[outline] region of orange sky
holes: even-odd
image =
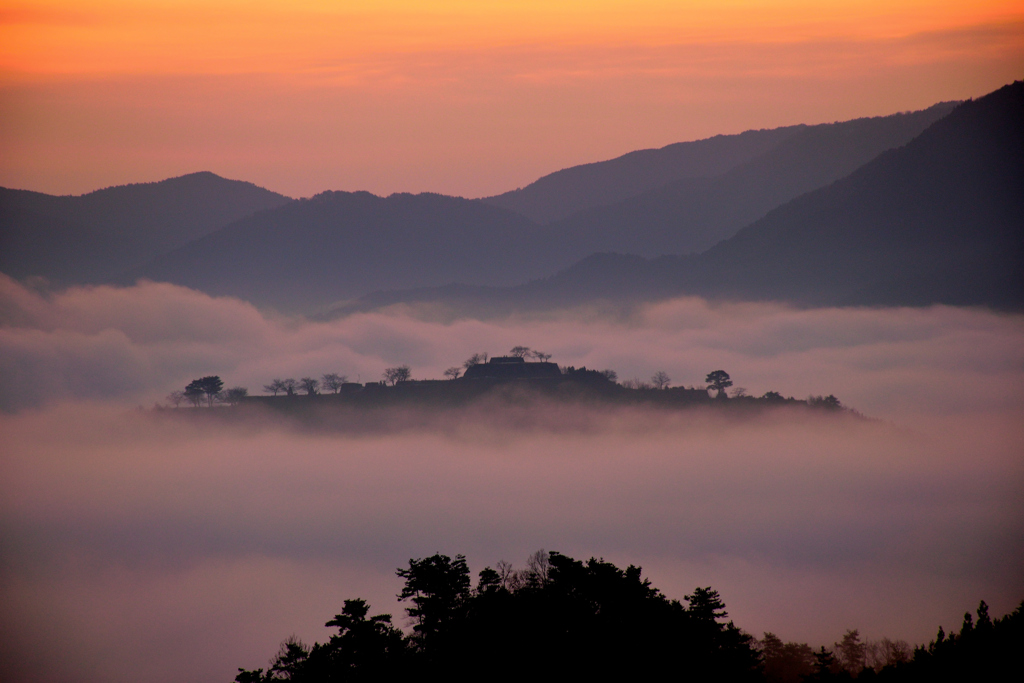
[[[1018,1],[740,1],[671,2],[660,0],[378,2],[127,0],[54,0],[47,2],[0,2],[0,185],[75,194],[111,184],[158,179],[202,169],[249,180],[295,196],[330,189],[436,191],[474,196],[510,189],[558,168],[672,142],[755,128],[884,114],[982,94],[1024,75],[1024,5]]]

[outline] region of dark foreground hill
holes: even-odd
[[[1024,309],[1024,83],[1017,82],[977,100],[964,103],[905,146],[884,153],[845,178],[787,203],[700,255],[651,258],[615,254],[597,254],[552,277],[515,288],[489,289],[463,287],[375,294],[360,303],[365,308],[401,301],[432,301],[481,312],[519,308],[569,305],[599,299],[635,301],[686,294],[747,300],[784,300],[803,305],[977,305],[1016,310]]]
[[[34,192],[0,188],[0,271],[17,278],[41,276],[62,284],[99,281],[141,264],[167,251],[181,246],[241,217],[289,203],[289,198],[245,182],[228,180],[205,171],[158,182],[113,187],[78,196],[55,196]]]
[[[557,552],[539,551],[529,558],[526,568],[515,570],[507,562],[481,570],[474,585],[465,556],[435,555],[413,560],[395,572],[405,583],[397,598],[404,603],[413,631],[407,635],[395,626],[390,613],[371,615],[370,606],[362,599],[348,599],[325,627],[335,630],[325,642],[307,645],[294,638],[286,639],[267,669],[238,669],[237,683],[407,680],[437,677],[521,682],[533,678],[588,681],[663,680],[785,683],[865,680],[906,682],[1019,680],[1024,674],[1020,648],[1024,633],[1024,604],[1005,617],[992,619],[983,600],[977,608],[977,624],[968,612],[960,630],[947,637],[940,626],[936,640],[912,650],[906,641],[861,642],[858,630],[850,630],[834,647],[814,652],[807,643],[786,643],[769,632],[759,641],[727,619],[724,601],[712,587],[698,587],[680,600],[668,598],[643,577],[641,568],[631,565],[624,570],[597,557],[584,562]]]

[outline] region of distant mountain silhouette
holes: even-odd
[[[1022,172],[1020,82],[958,108],[946,103],[920,112],[831,124],[751,132],[651,150],[553,174],[520,191],[481,201],[431,194],[378,197],[365,192],[326,192],[309,199],[292,200],[249,184],[200,173],[157,183],[110,188],[79,197],[54,197],[32,192],[0,189],[0,270],[18,278],[41,274],[59,283],[108,281],[127,284],[141,278],[172,282],[215,294],[231,294],[260,304],[308,312],[342,301],[336,312],[410,301],[445,301],[474,311],[568,304],[603,299],[631,302],[685,293],[746,299],[782,299],[805,304],[912,304],[936,302],[1021,307]],[[549,217],[582,205],[592,207],[542,226],[516,211]],[[708,247],[724,235],[729,237],[700,254],[686,252]]]
[[[950,109],[948,105],[938,105],[924,112],[820,126],[803,126],[729,136],[637,153],[608,163],[573,169],[541,180],[537,188],[568,183],[589,192],[598,187],[604,197],[634,191],[644,183],[661,182],[669,171],[707,172],[733,168],[717,179],[691,178],[623,202],[542,227],[489,201],[473,201],[437,195],[394,195],[385,199],[366,193],[326,193],[248,218],[129,272],[129,278],[140,277],[170,281],[217,294],[232,294],[264,305],[307,310],[381,289],[430,288],[453,282],[482,286],[508,286],[553,273],[596,251],[617,249],[644,252],[694,243],[682,225],[668,225],[689,208],[703,207],[705,223],[714,224],[710,234],[725,229],[731,234],[746,216],[758,217],[780,201],[830,181],[887,148],[904,142]],[[632,220],[622,211],[636,211]],[[615,191],[610,183],[624,183]]]
[[[441,289],[375,293],[364,298],[354,308],[371,308],[398,302],[444,302],[465,310],[498,312],[512,308],[567,305],[600,299],[629,302],[683,294],[747,300],[784,300],[804,305],[981,305],[1017,310],[1024,308],[1024,83],[1016,82],[977,100],[966,102],[903,147],[886,152],[836,183],[806,194],[775,209],[731,238],[698,255],[649,258],[611,253],[595,254],[554,276],[509,289],[456,286]]]
[[[736,135],[720,135],[702,140],[672,144],[659,149],[638,150],[610,160],[570,167],[545,176],[523,188],[479,200],[484,203],[516,211],[536,222],[546,224],[594,207],[605,206],[681,180],[716,177],[774,148],[804,127],[800,125],[769,130],[752,130]]]
[[[1024,82],[1018,81],[982,98],[962,104],[907,145],[885,153],[836,184],[808,194],[776,210],[700,256],[698,269],[680,279],[686,290],[752,298],[780,298],[809,303],[892,304],[985,304],[1016,307],[1024,306]]]
[[[397,194],[382,198],[366,192],[326,192],[236,222],[127,274],[123,282],[139,277],[169,281],[216,294],[234,295],[263,304],[303,310],[382,288],[429,286],[455,281],[477,284],[508,285],[549,273],[564,264],[564,257],[545,248],[541,229],[519,214],[475,201],[434,194]]]
[[[179,247],[241,217],[289,203],[289,198],[246,182],[227,180],[206,171],[157,182],[113,187],[78,196],[55,196],[29,191],[0,188],[0,271],[15,277],[42,276],[59,283],[74,283],[98,281],[131,267],[137,266],[171,249]]]
[[[586,243],[588,252],[626,252],[650,257],[666,254],[682,254],[703,251],[755,221],[770,210],[805,193],[827,185],[847,175],[885,151],[904,145],[955,108],[956,103],[941,103],[922,111],[829,124],[782,129],[788,134],[769,149],[737,165],[715,178],[686,178],[612,204],[582,211],[548,226],[561,250]]]

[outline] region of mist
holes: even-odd
[[[708,584],[720,591],[736,624],[757,636],[769,629],[784,639],[829,645],[851,627],[867,638],[931,639],[939,623],[950,629],[983,598],[999,616],[1024,599],[1024,345],[1024,317],[967,309],[796,309],[774,304],[717,304],[686,298],[627,310],[581,309],[484,321],[403,308],[322,323],[268,314],[240,301],[161,284],[81,288],[43,295],[5,278],[0,281],[0,492],[3,665],[14,681],[231,680],[238,666],[260,667],[288,635],[320,641],[345,598],[363,597],[404,625],[395,568],[434,552],[466,554],[474,572],[503,559],[519,563],[539,548],[640,566],[656,586],[675,599]],[[494,419],[481,410],[450,414],[433,427],[396,411],[396,429],[354,433],[305,430],[270,417],[235,423],[183,419],[182,411],[139,411],[198,376],[213,373],[254,393],[273,378],[339,372],[362,381],[377,380],[386,366],[408,362],[415,378],[434,378],[478,350],[498,355],[517,343],[542,349],[560,364],[615,369],[623,380],[665,370],[677,385],[699,385],[708,371],[723,368],[752,395],[771,390],[798,397],[831,393],[870,418],[780,410],[739,420],[711,410],[585,409],[548,404],[524,409],[533,419]]]
[[[217,373],[230,386],[247,386],[252,394],[275,377],[302,377],[337,372],[361,382],[380,380],[385,367],[408,363],[414,379],[442,378],[443,370],[482,350],[496,356],[521,343],[546,352],[559,364],[616,370],[620,379],[646,379],[659,370],[667,371],[675,386],[700,386],[709,370],[724,369],[753,396],[772,389],[793,397],[831,393],[868,415],[890,418],[907,415],[1024,410],[1023,317],[967,308],[797,309],[774,303],[711,303],[694,297],[626,308],[593,306],[483,321],[453,315],[450,311],[404,307],[323,322],[281,316],[229,297],[214,297],[179,286],[144,282],[134,287],[79,287],[43,295],[0,274],[0,374],[7,379],[0,386],[0,409],[8,412],[80,400],[149,405],[198,376]]]

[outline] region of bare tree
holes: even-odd
[[[167,401],[177,409],[186,399],[186,394],[182,391],[171,391],[166,398]]]
[[[545,362],[549,361],[552,355],[539,351],[533,350],[530,355],[538,361],[541,362]]]
[[[393,386],[400,382],[404,382],[411,379],[411,368],[407,365],[394,367],[385,369],[383,377],[386,382],[390,382]]]
[[[865,650],[865,665],[879,672],[886,666],[894,666],[906,662],[910,659],[913,649],[905,640],[892,640],[883,637],[880,641],[865,641],[863,645]]]
[[[651,382],[656,389],[662,390],[668,388],[671,382],[670,378],[666,372],[659,370],[651,377]]]
[[[274,379],[271,383],[263,387],[264,391],[272,393],[273,396],[275,396],[281,391],[285,390],[284,383],[281,379]]]
[[[222,392],[222,401],[226,402],[230,405],[235,406],[248,396],[247,388],[243,387],[234,387]]]
[[[347,377],[336,373],[327,373],[322,376],[321,381],[323,388],[336,394],[339,392],[343,384],[347,382]]]
[[[551,567],[548,553],[541,549],[532,554],[527,560],[527,566],[531,579],[541,586],[545,585],[549,582]]]
[[[732,395],[733,398],[740,398],[744,397],[748,395],[747,389],[743,387],[738,387],[733,390]]]
[[[310,377],[305,377],[299,380],[299,385],[302,390],[306,391],[307,395],[312,396],[318,393],[319,381]]]
[[[531,348],[524,346],[515,346],[510,350],[509,355],[515,357],[524,358],[531,354]]]
[[[515,587],[514,585],[516,574],[512,564],[505,560],[500,560],[496,565],[496,570],[499,575],[500,582],[500,586],[506,590],[512,591]]]
[[[609,382],[616,383],[618,378],[617,377],[617,373],[613,370],[607,369],[601,372],[601,373]]]
[[[488,354],[485,352],[481,353],[475,353],[463,363],[463,367],[467,369],[475,365],[485,363],[488,361]]]
[[[294,396],[296,391],[299,387],[299,382],[293,378],[289,378],[281,381],[281,389],[285,392],[287,396]]]
[[[444,371],[444,376],[452,380],[456,379],[461,375],[462,369],[458,367],[453,366]]]

